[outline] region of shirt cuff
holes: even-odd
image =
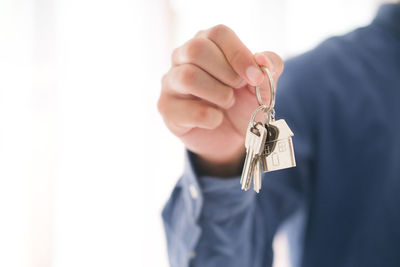
[[[193,158],[194,154],[186,149],[184,174],[181,181],[185,201],[187,206],[194,216],[196,221],[198,221],[200,214],[204,219],[211,220],[224,220],[234,216],[245,209],[255,200],[256,194],[253,190],[245,191],[241,190],[240,180],[240,176],[225,178],[209,176],[199,176],[195,171]]]

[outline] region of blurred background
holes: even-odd
[[[221,23],[231,27],[253,52],[272,50],[287,59],[313,47],[327,37],[348,32],[371,21],[382,0],[245,0],[201,0],[0,0],[0,266],[14,267],[149,266],[167,267],[168,263],[163,228],[160,215],[161,210],[183,169],[183,146],[164,126],[156,108],[161,76],[169,69],[171,51],[189,39],[198,31]],[[288,267],[286,239],[281,233],[275,240],[276,255],[274,266]]]

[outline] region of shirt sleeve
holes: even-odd
[[[275,233],[282,222],[308,201],[308,195],[312,178],[312,165],[313,115],[308,113],[310,104],[306,102],[313,100],[311,87],[304,83],[303,74],[295,71],[301,67],[292,68],[293,64],[288,63],[278,91],[276,106],[277,118],[284,118],[295,134],[293,141],[296,158],[297,167],[263,174],[262,190],[257,195],[252,189],[245,192],[241,190],[240,177],[232,177],[228,179],[204,176],[198,177],[194,170],[190,152],[186,152],[186,160],[184,173],[178,182],[162,213],[167,239],[169,259],[171,267],[204,266],[210,267],[219,266],[241,267],[246,266],[260,267],[271,266],[273,258],[272,243]]]
[[[191,152],[185,151],[185,167],[183,175],[179,180],[163,210],[162,215],[167,238],[169,260],[172,267],[200,266],[220,266],[225,263],[231,266],[244,266],[233,262],[237,260],[234,253],[239,247],[232,246],[235,233],[243,235],[239,229],[250,223],[248,216],[243,216],[248,210],[255,198],[255,192],[251,191],[244,193],[240,188],[240,177],[223,178],[203,176],[199,178],[195,172]]]

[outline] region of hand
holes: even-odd
[[[273,52],[265,52],[253,55],[232,30],[224,25],[218,25],[207,30],[201,31],[192,39],[174,51],[172,55],[172,66],[162,79],[162,89],[158,104],[158,109],[170,131],[182,140],[186,147],[197,155],[198,163],[204,171],[210,175],[227,176],[235,174],[240,170],[245,151],[244,144],[245,134],[251,114],[258,105],[255,94],[255,86],[261,84],[261,91],[264,96],[270,96],[270,90],[268,82],[263,82],[265,77],[259,66],[267,67],[271,72],[275,83],[283,70],[283,60]],[[271,99],[265,99],[267,104]]]

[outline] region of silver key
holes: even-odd
[[[261,170],[260,163],[261,165],[260,156],[257,156],[255,160],[256,161],[255,164],[253,172],[254,174],[254,180],[253,178],[254,186],[253,188],[258,194],[261,188],[261,179],[262,179],[261,175]]]
[[[251,148],[251,139],[254,134],[251,130],[253,126],[251,125],[253,124],[249,123],[246,133],[245,142],[246,151],[246,155],[243,169],[241,178],[240,183],[242,186],[242,191],[246,186],[246,182],[249,176],[252,172],[253,164],[253,159],[254,157],[253,150],[249,148]]]
[[[251,170],[251,165],[253,157],[254,156],[250,153],[254,152],[251,150],[250,152],[250,135],[254,133],[251,132],[251,128],[252,126],[250,122],[248,126],[247,125],[246,136],[244,141],[244,145],[246,148],[246,156],[244,162],[242,174],[242,176],[240,180],[240,184],[242,185],[242,190],[245,184],[245,181],[249,175],[249,173]]]
[[[257,158],[264,151],[264,147],[266,136],[267,131],[261,123],[258,123],[253,126],[253,122],[250,122],[246,133],[245,145],[246,147],[246,156],[243,170],[241,180],[242,189],[247,191],[250,187],[251,181],[253,175],[253,171],[256,164]]]

